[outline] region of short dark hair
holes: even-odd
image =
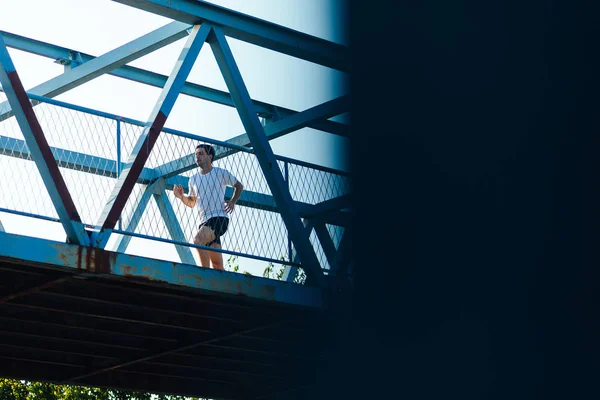
[[[215,155],[215,151],[213,147],[209,144],[200,144],[196,146],[196,149],[200,148],[204,149],[206,153],[210,156],[212,156],[211,161],[211,163],[214,159]]]

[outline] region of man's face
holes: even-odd
[[[208,165],[210,158],[209,156],[203,148],[197,148],[195,151],[196,164],[200,167],[204,167]]]

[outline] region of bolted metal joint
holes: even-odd
[[[59,58],[55,60],[55,63],[59,64],[64,66],[64,73],[84,63],[83,59],[80,52],[74,51],[69,51],[69,58]]]

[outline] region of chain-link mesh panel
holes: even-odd
[[[336,250],[339,249],[339,245],[344,234],[345,234],[346,228],[334,225],[331,225],[327,224],[325,225],[334,245]],[[327,269],[331,269],[332,266],[328,263],[327,264]]]
[[[22,159],[14,158],[14,152],[18,149],[9,149],[8,152],[4,152],[0,159],[0,208],[51,218],[59,218],[57,214],[37,168],[30,158]]]
[[[116,120],[60,106],[36,101],[33,109],[72,198],[83,222],[92,225],[96,223],[103,206],[107,202],[116,174]],[[56,218],[57,214],[37,168],[32,159],[16,118],[13,116],[0,122],[0,139],[3,157],[0,162],[1,170],[2,193],[0,199],[0,207],[41,216]],[[0,115],[5,113],[11,108],[8,104],[0,111]],[[2,95],[0,100],[5,101],[6,97]]]
[[[0,208],[45,217],[58,218],[57,214],[38,170],[31,157],[29,150],[15,116],[0,121]],[[0,109],[0,115],[5,115],[10,109],[5,93],[0,92],[0,103],[6,103]]]
[[[330,200],[350,193],[350,181],[347,175],[328,170],[322,170],[303,165],[298,164],[288,161],[278,161],[282,173],[287,177],[288,187],[292,198],[297,201],[314,205],[324,201]],[[322,245],[314,230],[313,230],[310,236],[310,241],[322,268],[329,271],[332,267],[329,262]],[[337,249],[345,228],[333,225],[326,225],[330,236],[336,249]]]
[[[136,212],[144,212],[146,207],[140,204],[142,197],[147,186],[140,184],[136,184],[133,189],[127,202],[124,207],[116,227],[120,230],[136,233],[140,233],[148,229],[137,227],[133,226]],[[141,218],[138,218],[138,225],[142,225]]]
[[[322,268],[327,273],[333,268],[326,254],[322,244],[314,228],[311,232],[309,239],[312,245],[318,260]],[[335,250],[339,249],[339,244],[343,235],[345,228],[340,226],[325,224],[326,228],[333,244]],[[291,244],[291,248],[293,252],[295,252],[293,244]],[[285,258],[286,261],[290,259]]]
[[[162,132],[155,144],[146,164],[146,168],[155,168],[157,181],[150,186],[139,184],[130,197],[122,214],[122,230],[144,235],[177,240],[171,233],[181,231],[184,241],[192,243],[201,222],[201,217],[197,209],[188,207],[173,195],[173,185],[178,183],[183,185],[189,195],[189,179],[200,170],[195,163],[194,151],[197,145],[203,142],[197,140]],[[276,260],[283,256],[287,257],[288,239],[287,230],[279,213],[273,211],[274,203],[270,196],[270,192],[261,169],[253,154],[214,144],[216,159],[212,166],[230,171],[244,186],[244,194],[231,215],[228,229],[221,239],[221,244],[223,249],[243,254]],[[147,203],[135,231],[130,229],[132,218],[145,202],[146,197],[152,198]],[[125,148],[133,148],[137,138],[136,134],[122,134]],[[172,208],[172,214],[158,206],[156,196],[159,201],[166,201],[168,207]],[[204,192],[198,196],[212,196],[213,193]],[[161,181],[160,176],[166,175],[168,179]],[[223,207],[225,199],[219,199]]]
[[[226,169],[235,168],[235,175],[244,185],[244,189],[252,192],[271,195],[271,192],[258,160],[254,154],[239,152],[216,161],[214,164]]]
[[[121,162],[125,162],[128,160],[129,156],[133,150],[133,148],[138,139],[141,135],[143,131],[144,127],[139,125],[135,125],[130,123],[120,122],[120,140],[121,158]]]
[[[143,131],[142,126],[52,104],[41,103],[33,107],[84,224],[96,225],[116,182],[119,156],[122,164],[127,161]],[[182,184],[188,192],[190,178],[199,171],[195,163],[194,151],[200,140],[162,131],[124,208],[116,228],[120,231],[191,244],[201,222],[198,210],[187,206],[174,196],[173,184]],[[231,216],[228,230],[221,239],[222,249],[253,257],[280,262],[290,262],[290,254],[294,253],[285,224],[277,209],[259,162],[253,153],[221,144],[214,144],[216,155],[213,166],[230,171],[244,186],[244,192]],[[0,122],[0,185],[0,208],[53,218],[57,215],[36,166],[33,162],[15,117]],[[278,161],[278,165],[288,185],[293,200],[314,205],[350,192],[348,177],[331,170],[322,170],[288,161]],[[327,270],[331,267],[314,229],[309,238],[322,267]],[[327,224],[327,229],[335,248],[339,245],[344,228]],[[0,93],[0,102],[6,99]],[[233,192],[229,187],[228,196]]]
[[[96,224],[104,205],[108,200],[116,174],[117,144],[117,121],[112,119],[45,103],[41,103],[34,107],[34,111],[52,151],[68,189],[83,222],[92,225]]]
[[[169,234],[165,223],[165,219],[161,214],[156,202],[152,195],[151,195],[148,201],[144,212],[140,220],[136,233],[167,239],[175,239]],[[145,185],[135,185],[140,187],[139,194],[142,195],[149,188]],[[171,218],[166,218],[166,222],[173,224],[178,223],[178,220],[174,220]]]
[[[76,206],[83,223],[93,226],[97,224],[104,206],[108,202],[110,193],[116,179],[102,175],[93,174],[85,171],[85,167],[79,170],[60,168],[61,173],[65,181],[70,194]]]
[[[350,193],[350,181],[348,176],[330,171],[326,170],[321,170],[289,162],[287,162],[288,183],[291,196],[294,200],[311,204],[315,204]],[[285,172],[285,162],[279,161],[280,167]]]

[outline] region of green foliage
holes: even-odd
[[[294,282],[300,284],[304,285],[306,281],[306,275],[305,271],[301,268],[298,268],[297,273],[294,279]]]
[[[274,265],[270,262],[267,266],[263,272],[263,277],[268,278],[270,278],[272,273],[273,273]]]
[[[29,390],[26,384],[20,381],[16,380],[0,378],[0,399],[7,400],[28,400]]]
[[[30,395],[29,397],[36,399],[38,398],[46,400],[59,400],[59,394],[54,385],[48,383],[40,382],[32,383],[29,389]]]
[[[152,400],[152,394],[148,393],[139,392],[135,392],[120,390],[114,390],[112,399],[119,400]]]
[[[225,268],[227,271],[238,272],[239,272],[240,267],[238,261],[238,256],[232,255],[230,255],[227,260],[226,263]],[[243,274],[251,276],[253,276],[252,274],[247,271],[243,271]]]
[[[285,272],[286,266],[285,264],[281,264],[276,267],[271,261],[269,263],[263,272],[263,277],[278,280],[282,280]],[[298,268],[295,276],[293,282],[300,284],[304,284],[306,280],[306,275],[303,269]],[[286,262],[286,258],[282,256],[280,259],[281,261]]]
[[[166,395],[158,395],[149,393],[107,389],[103,388],[94,388],[82,386],[59,385],[45,382],[32,382],[10,379],[0,378],[0,399],[3,400],[207,400],[180,396]]]
[[[109,389],[97,388],[92,388],[81,386],[62,386],[56,385],[56,387],[62,389],[62,394],[60,398],[66,400],[111,400],[110,393]]]
[[[278,280],[282,280],[285,270],[286,264],[278,264],[276,267],[271,261],[269,263],[263,272],[263,277]],[[239,257],[234,255],[230,255],[226,261],[225,270],[235,272],[240,272]],[[298,268],[293,283],[304,284],[306,280],[306,275],[303,269]],[[279,258],[282,262],[286,263],[287,261],[286,257],[282,256]],[[243,271],[243,274],[253,276],[252,274],[247,271]]]
[[[236,272],[240,271],[239,270],[238,256],[234,255],[230,255],[227,260],[226,263],[225,269],[229,271]]]

